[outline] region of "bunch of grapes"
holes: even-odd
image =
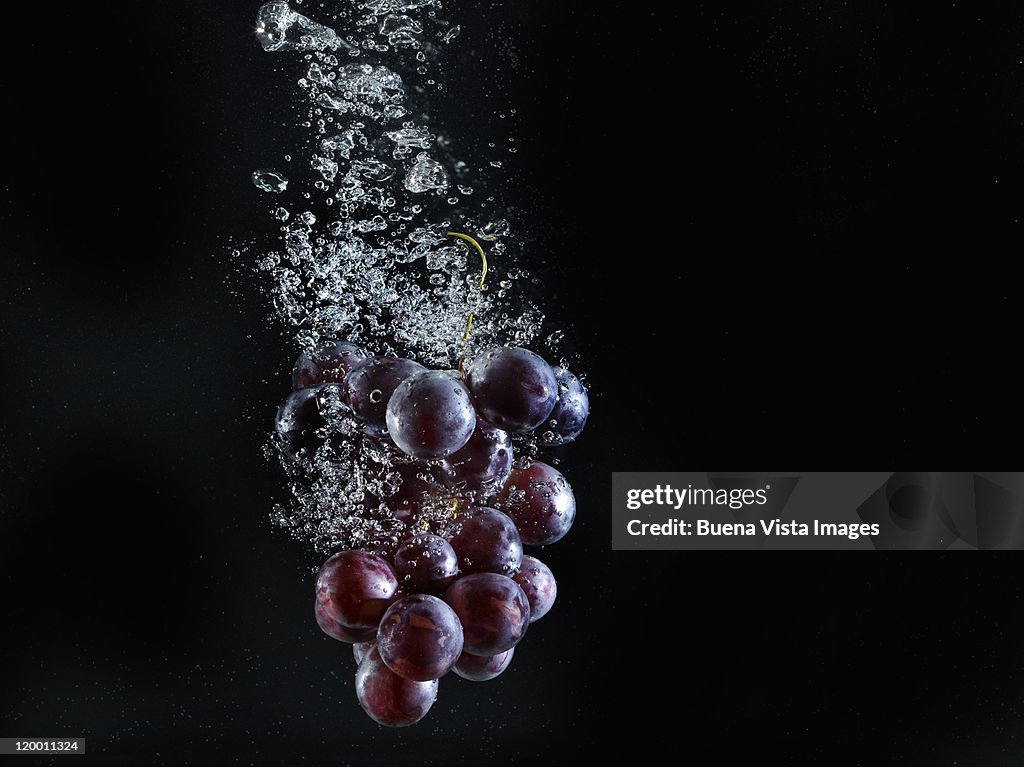
[[[378,503],[392,518],[392,533],[332,555],[320,568],[316,581],[315,618],[328,636],[352,644],[357,663],[356,694],[367,715],[384,726],[408,726],[425,716],[436,698],[439,679],[450,671],[470,681],[492,680],[506,669],[529,624],[545,616],[556,599],[556,582],[549,567],[523,552],[523,546],[544,546],[562,539],[573,524],[576,512],[574,494],[562,474],[550,465],[525,457],[514,460],[514,446],[566,444],[580,435],[590,410],[587,392],[576,376],[523,348],[502,347],[486,351],[460,371],[429,370],[411,360],[369,354],[351,343],[339,341],[300,357],[293,372],[294,391],[277,412],[277,431],[284,451],[298,461],[312,455],[331,439],[367,441],[389,457],[380,468],[401,478],[397,491],[382,498],[367,494],[367,503]],[[355,428],[332,430],[331,422],[343,419]]]

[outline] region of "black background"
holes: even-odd
[[[1024,577],[1016,554],[700,555],[609,552],[610,471],[789,465],[807,469],[1020,467],[1019,255],[1024,101],[1024,24],[1014,4],[694,3],[669,12],[638,4],[450,3],[446,14],[463,25],[448,77],[451,93],[434,111],[469,157],[516,136],[500,190],[528,241],[524,262],[543,276],[551,328],[568,327],[591,378],[593,421],[562,464],[577,493],[580,515],[572,536],[544,554],[560,578],[559,604],[518,649],[512,670],[488,686],[445,680],[431,717],[410,731],[381,731],[354,702],[349,651],[319,634],[311,618],[310,553],[270,528],[266,513],[285,488],[282,475],[259,450],[294,352],[244,263],[229,259],[229,242],[265,225],[266,208],[247,175],[282,150],[294,78],[252,38],[256,2],[184,2],[36,9],[4,41],[0,312],[2,399],[0,482],[0,736],[87,736],[92,761],[104,764],[524,764],[595,755],[638,759],[660,743],[678,760],[880,765],[1020,765]]]

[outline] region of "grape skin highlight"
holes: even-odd
[[[389,435],[404,452],[417,458],[430,460],[447,457],[464,447],[472,435],[476,426],[476,414],[469,393],[455,371],[425,371],[406,379],[398,386],[387,405],[386,421]]]

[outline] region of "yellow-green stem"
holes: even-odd
[[[477,287],[482,291],[488,271],[488,264],[485,253],[483,249],[476,239],[466,234],[449,230],[446,234],[463,240],[471,244],[477,251],[481,259],[482,265],[482,273]],[[458,368],[461,376],[465,378],[464,362],[465,358],[465,349],[472,330],[475,311],[475,309],[469,313],[463,338],[463,350],[460,354]],[[480,294],[477,297],[476,307],[479,308]]]

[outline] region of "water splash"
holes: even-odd
[[[407,190],[414,193],[422,193],[434,190],[445,190],[448,186],[448,173],[440,163],[434,160],[426,152],[420,152],[405,178],[404,185]]]
[[[350,44],[342,40],[333,30],[317,23],[291,9],[287,2],[280,0],[272,0],[263,5],[258,12],[256,34],[265,51],[279,51],[336,50],[340,48],[354,49]]]
[[[297,12],[280,0],[272,0],[259,9],[256,34],[265,51],[294,53],[296,99],[301,105],[297,121],[305,139],[288,148],[289,178],[272,169],[255,171],[251,180],[260,190],[274,194],[268,213],[281,224],[279,240],[265,248],[257,246],[259,267],[267,274],[276,314],[291,330],[299,347],[310,352],[327,340],[345,339],[376,353],[408,357],[434,368],[455,369],[460,358],[499,344],[528,345],[541,333],[544,314],[523,300],[516,287],[530,275],[509,265],[509,222],[456,214],[474,190],[467,180],[468,165],[456,159],[431,127],[422,95],[444,83],[436,73],[440,51],[458,35],[459,28],[438,17],[436,0],[338,0],[335,17],[345,22],[342,34]],[[385,503],[408,482],[432,478],[410,475],[410,468],[377,441],[363,437],[344,404],[320,401],[327,423],[322,446],[309,458],[297,461],[282,457],[294,500],[275,508],[273,521],[322,550],[374,545],[391,540],[410,520],[397,520]],[[479,260],[464,244],[445,235],[451,229],[470,232],[487,242],[498,290],[481,289]],[[415,523],[441,527],[450,519],[451,503],[441,493]],[[474,331],[468,342],[463,337],[469,312],[475,312]],[[276,441],[267,450],[281,453]]]
[[[255,186],[262,191],[272,193],[279,193],[283,192],[287,189],[288,181],[282,174],[272,170],[258,170],[253,172],[252,177],[252,181]]]

